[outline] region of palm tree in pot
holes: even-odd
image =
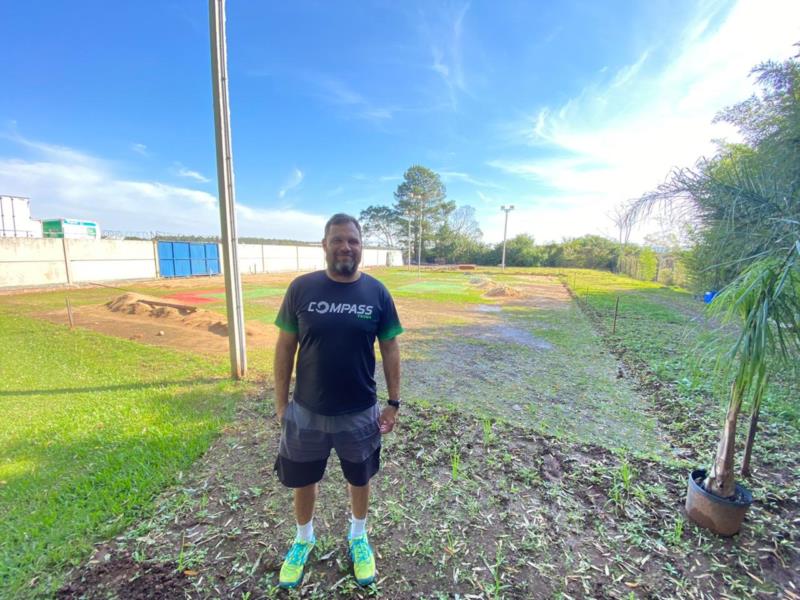
[[[725,422],[710,471],[696,470],[690,476],[686,505],[687,515],[700,525],[723,535],[731,535],[737,532],[752,499],[748,491],[736,483],[734,464],[734,451],[737,422],[746,398],[752,394],[754,415],[767,388],[770,367],[777,359],[790,357],[800,346],[800,241],[796,241],[783,261],[768,257],[754,262],[716,297],[710,307],[711,312],[720,317],[724,323],[735,323],[739,325],[738,335],[726,356],[733,362],[734,374]]]
[[[717,285],[726,286],[711,304],[711,311],[737,327],[738,334],[726,354],[733,373],[727,413],[714,462],[709,470],[698,469],[690,475],[686,510],[693,519],[725,535],[737,532],[751,495],[736,483],[734,471],[734,446],[737,421],[746,400],[752,399],[751,429],[747,441],[743,471],[747,474],[761,401],[776,365],[800,346],[800,284],[800,245],[800,63],[799,56],[780,63],[766,62],[753,69],[761,92],[721,112],[716,119],[737,127],[744,142],[720,145],[715,157],[700,160],[693,168],[675,170],[661,187],[632,203],[630,212],[637,217],[647,216],[657,205],[669,210],[670,217],[690,223],[694,242],[689,265],[698,289],[717,289]],[[736,514],[734,519],[720,525],[712,516],[723,507]]]

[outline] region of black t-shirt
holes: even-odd
[[[298,335],[299,349],[297,361],[294,401],[313,412],[325,415],[339,415],[367,409],[376,403],[375,363],[374,341],[376,337],[381,340],[392,339],[403,331],[394,303],[386,287],[376,279],[364,273],[354,282],[344,283],[331,280],[323,270],[297,277],[288,288],[275,323],[279,328]]]

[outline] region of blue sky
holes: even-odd
[[[761,60],[789,58],[800,38],[800,3],[794,0],[491,2],[268,2],[237,0],[228,5],[228,47],[232,130],[239,235],[318,240],[326,217],[339,210],[357,214],[370,204],[389,204],[405,169],[419,163],[440,172],[452,201],[475,208],[486,242],[502,239],[503,203],[517,206],[509,219],[509,234],[530,233],[540,242],[589,233],[615,235],[608,213],[619,203],[658,186],[673,167],[690,165],[701,155],[713,152],[713,138],[733,138],[733,132],[710,121],[718,110],[753,92],[749,69]],[[207,1],[82,2],[7,2],[0,4],[0,33],[5,41],[0,74],[5,85],[0,98],[0,193],[30,197],[34,217],[90,218],[111,230],[218,233]]]

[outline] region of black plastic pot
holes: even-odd
[[[698,469],[691,472],[688,481],[687,495],[685,508],[688,517],[698,525],[722,536],[732,536],[739,531],[747,510],[753,501],[751,492],[743,486],[736,484],[734,499],[727,499],[715,495],[702,488],[702,483],[706,477],[706,469]]]

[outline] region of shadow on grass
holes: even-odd
[[[137,383],[103,386],[78,387],[60,388],[52,388],[17,390],[8,390],[0,391],[0,398],[4,397],[25,396],[33,396],[45,394],[70,394],[104,392],[117,391],[130,391],[142,389],[150,389],[161,388],[169,386],[200,385],[218,383],[226,380],[220,376],[216,378],[174,380],[156,381],[148,383]]]
[[[173,481],[205,452],[225,421],[231,417],[238,392],[225,392],[214,386],[181,393],[168,390],[143,396],[124,394],[122,398],[109,394],[92,413],[76,415],[76,420],[85,420],[71,432],[47,431],[37,439],[22,439],[3,448],[5,465],[16,461],[27,468],[5,479],[0,489],[0,513],[5,514],[0,524],[0,597],[46,596],[60,584],[61,573],[66,566],[85,560],[93,542],[113,536],[147,511],[152,497]],[[113,393],[118,387],[101,388]]]

